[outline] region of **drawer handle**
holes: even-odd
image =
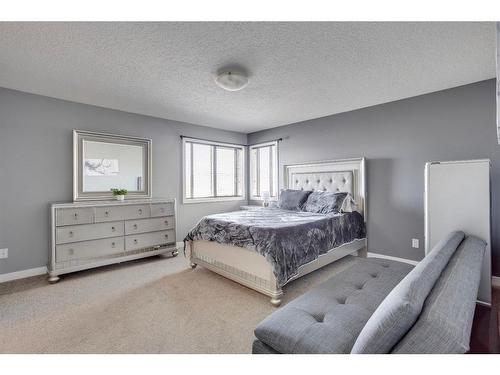
[[[108,217],[109,216],[109,212],[107,211],[105,211],[105,216]]]
[[[138,209],[139,214],[142,215],[143,211],[142,209]]]
[[[168,238],[168,234],[165,234],[165,238]]]
[[[75,212],[74,215],[74,220],[77,220],[78,218],[78,213]]]
[[[168,220],[165,220],[165,224],[168,225]]]
[[[133,227],[133,229],[137,229],[138,228],[137,224],[134,224]]]
[[[70,231],[69,234],[70,237],[73,237],[74,235],[73,231]]]
[[[112,228],[111,228],[114,233],[116,230],[116,229],[113,225]]]
[[[112,248],[115,248],[116,245],[115,242],[112,242],[111,246],[112,244]]]
[[[138,240],[136,239],[134,239],[134,244],[137,244],[138,242]]]

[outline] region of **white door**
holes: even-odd
[[[474,160],[473,161],[445,162],[439,162],[427,163],[426,167],[425,216],[425,249],[426,255],[441,238],[450,232],[460,230],[480,238],[488,243],[484,257],[481,282],[479,289],[478,300],[489,304],[491,300],[491,254],[490,221],[490,160]]]

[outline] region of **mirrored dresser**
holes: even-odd
[[[173,257],[177,255],[176,240],[176,199],[148,199],[146,200],[107,201],[88,201],[52,204],[50,209],[51,217],[51,241],[49,265],[49,282],[54,283],[58,281],[60,275],[85,269],[151,256],[170,253]]]

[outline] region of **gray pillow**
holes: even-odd
[[[297,211],[300,210],[310,194],[313,192],[311,191],[286,189],[281,191],[279,199],[279,208],[287,210],[293,210]]]
[[[439,278],[426,300],[421,313],[416,322],[390,352],[393,353],[408,354],[406,353],[431,354],[464,353],[469,351],[470,336],[476,302],[481,275],[481,270],[486,244],[483,240],[473,236],[467,236],[461,243]]]
[[[308,197],[303,209],[305,211],[316,213],[321,213],[325,214],[330,213],[340,213],[344,201],[349,194],[345,192],[337,192],[313,191]]]
[[[365,353],[375,354],[380,353],[388,353],[402,338],[409,330],[416,321],[422,310],[425,300],[450,259],[465,236],[463,232],[452,232],[439,242],[425,258],[389,293],[369,319],[359,335],[351,351],[356,354]]]

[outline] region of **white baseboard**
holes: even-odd
[[[0,283],[20,279],[36,276],[46,274],[47,272],[47,267],[37,267],[39,268],[34,268],[10,273],[2,274],[0,274]]]
[[[371,252],[368,252],[367,256],[370,257],[378,258],[396,261],[405,263],[413,265],[416,265],[420,262],[418,261],[410,260],[408,259],[390,256],[385,255]]]
[[[500,277],[496,276],[492,276],[492,287],[500,289]]]
[[[4,274],[0,274],[0,283],[21,279],[36,276],[43,275],[48,272],[47,267],[40,267],[34,268]],[[177,242],[176,244],[179,251],[183,250],[184,242]]]

